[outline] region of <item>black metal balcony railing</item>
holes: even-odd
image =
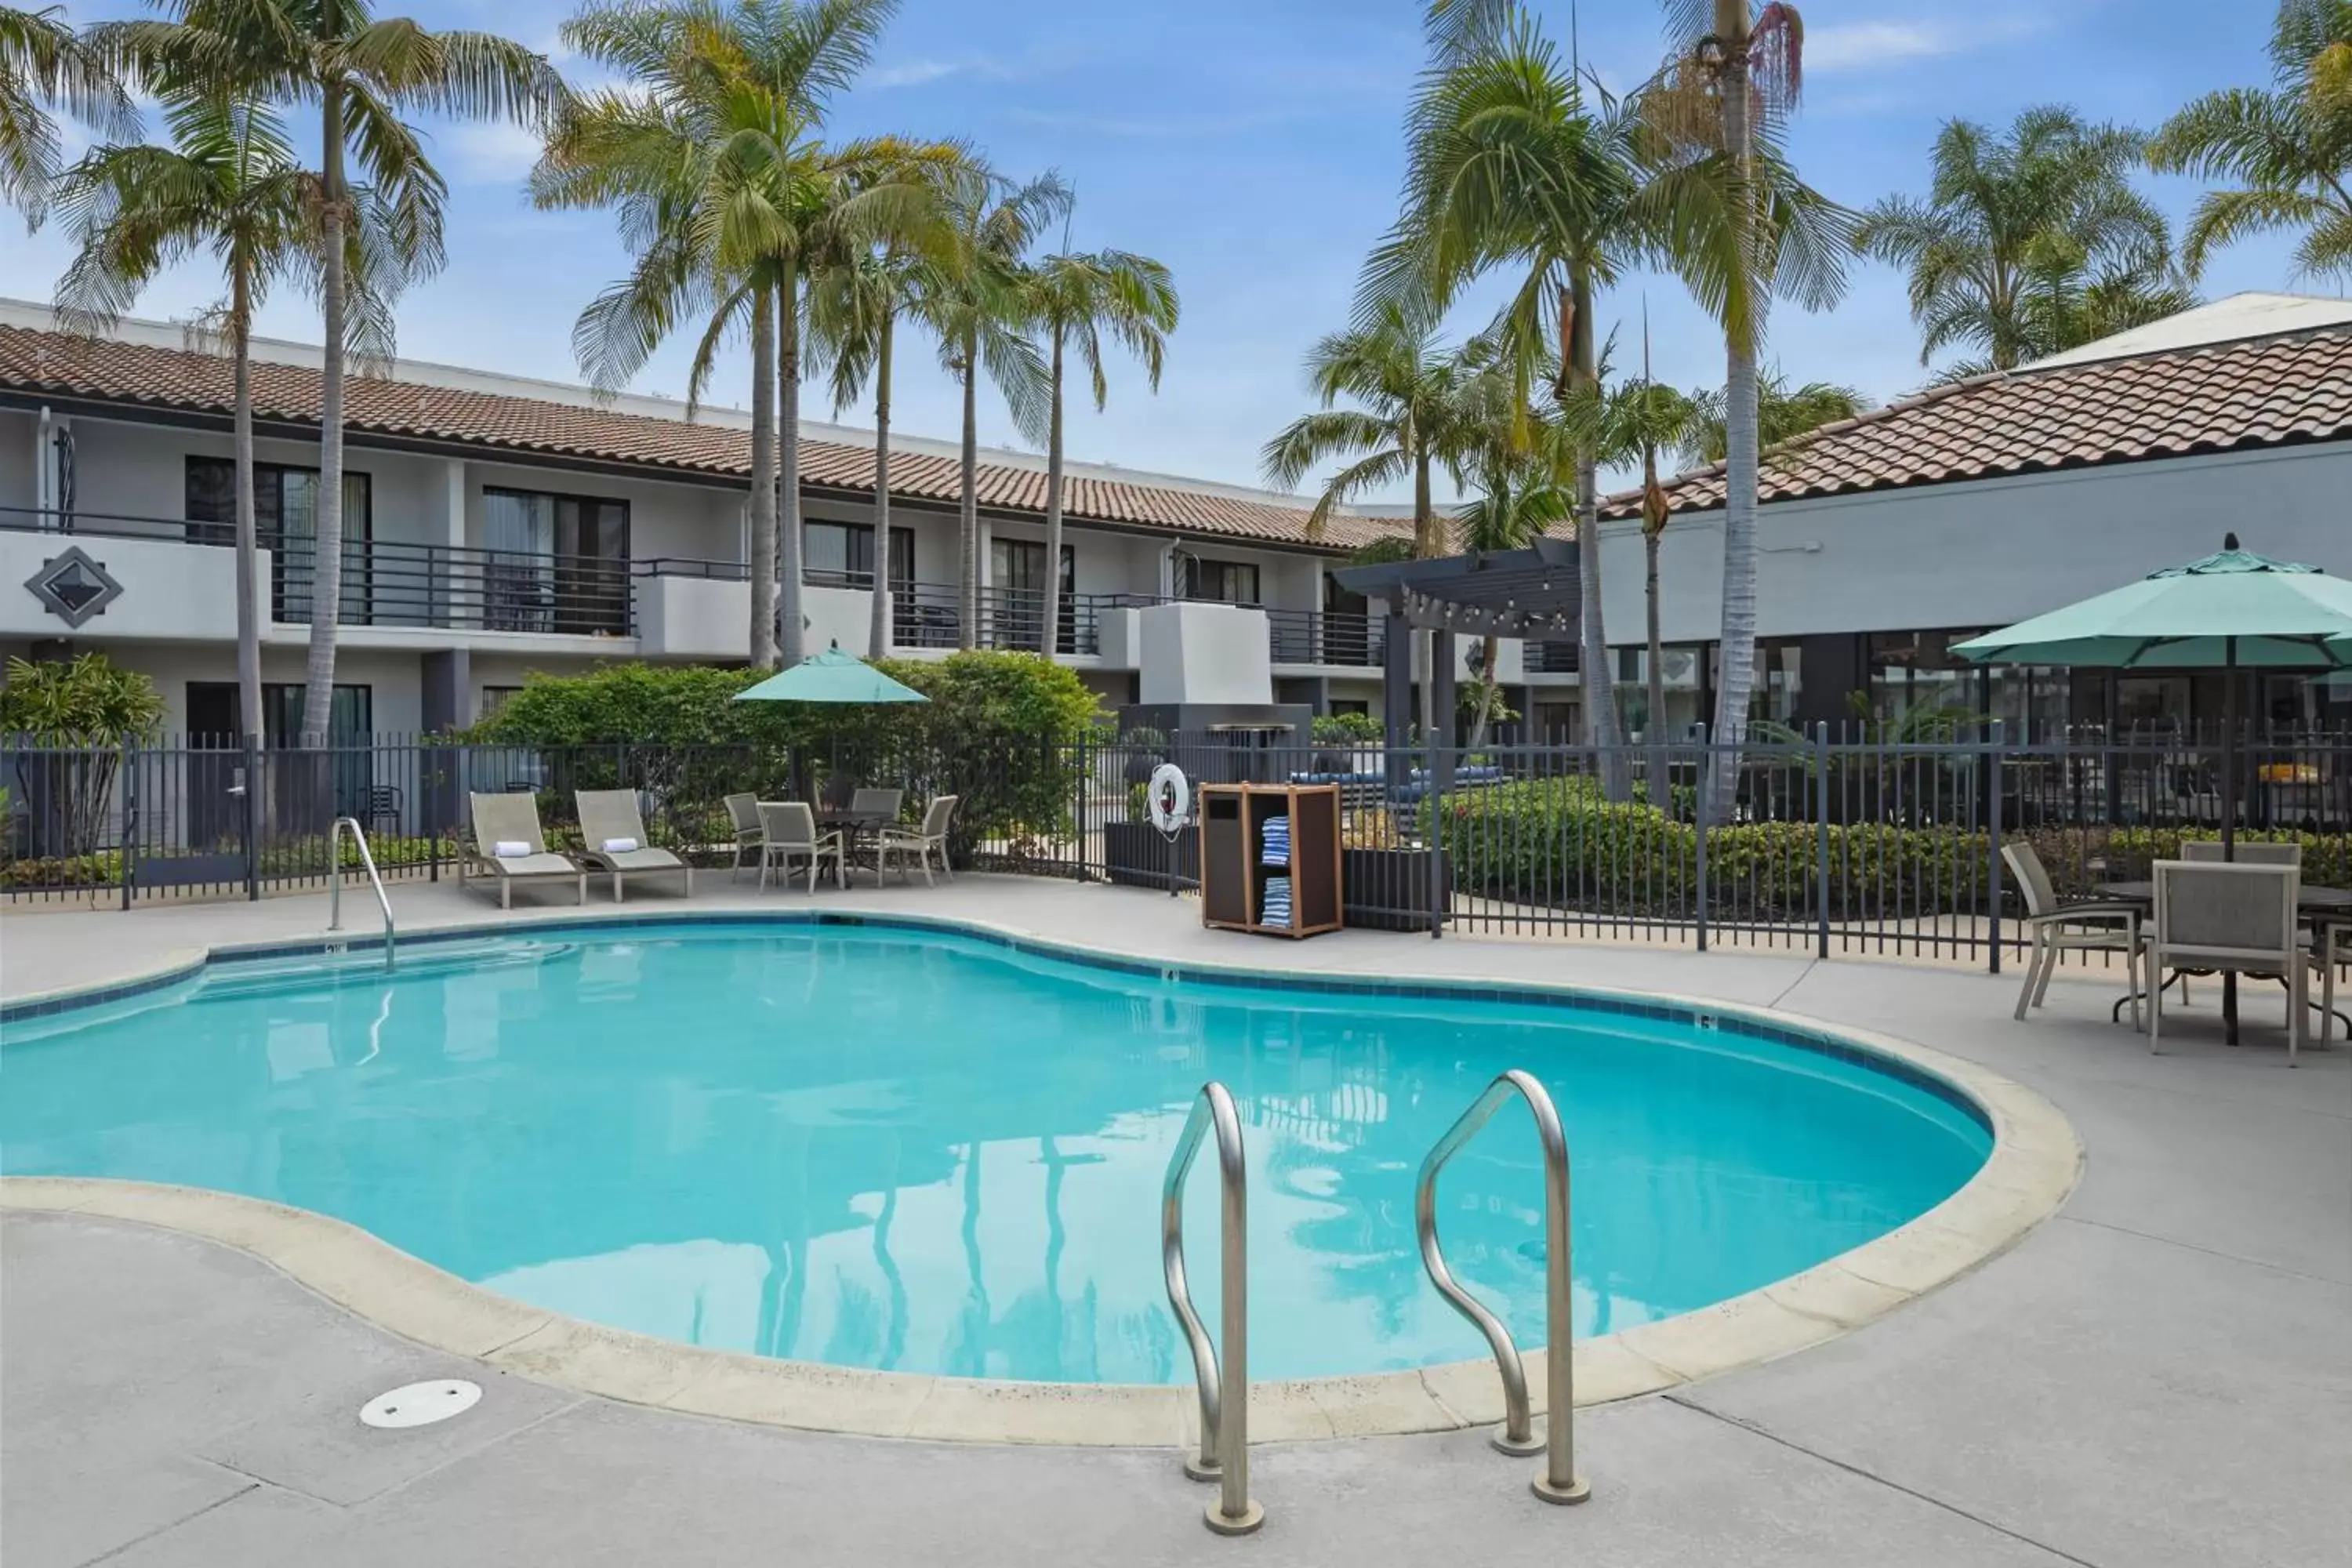
[[[346,625],[605,637],[631,637],[636,630],[632,579],[658,576],[746,583],[750,568],[742,562],[665,556],[629,560],[368,540],[348,542],[342,553],[341,622]],[[1267,616],[1272,662],[1376,668],[1383,658],[1384,622],[1362,614],[1253,607]],[[60,532],[67,537],[151,540],[226,548],[233,530],[217,522],[73,511],[68,531],[57,528],[58,513],[0,506],[0,531]],[[951,649],[961,646],[961,593],[954,584],[894,583],[892,640],[906,649]],[[1039,590],[985,586],[978,590],[974,647],[1037,651],[1044,646],[1044,594]],[[278,623],[305,624],[311,618],[316,545],[308,536],[265,533],[259,542],[271,552],[271,614]],[[1150,593],[1062,595],[1055,649],[1064,656],[1092,656],[1101,652],[1101,622],[1107,612],[1171,602]],[[870,590],[869,573],[809,572],[812,586]],[[1574,669],[1574,645],[1530,645],[1560,648],[1566,663],[1529,667]]]
[[[1306,611],[1264,608],[1269,626],[1273,663],[1352,667],[1377,667],[1383,661],[1385,644],[1384,619],[1360,613]]]
[[[1567,641],[1528,641],[1523,646],[1523,669],[1530,674],[1575,674],[1580,668],[1579,644]]]

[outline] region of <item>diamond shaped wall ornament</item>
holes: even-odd
[[[24,584],[50,612],[64,620],[69,627],[78,627],[100,614],[124,592],[121,584],[109,573],[103,563],[92,559],[79,546],[71,546],[60,554],[44,561],[43,567]]]

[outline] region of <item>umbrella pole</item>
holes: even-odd
[[[2223,736],[2221,748],[2221,837],[2224,861],[2233,861],[2237,790],[2237,744],[2239,722],[2239,677],[2236,637],[2224,637]],[[2223,1009],[2227,1044],[2238,1045],[2238,976],[2234,971],[2225,972],[2223,984]]]

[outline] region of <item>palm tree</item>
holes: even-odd
[[[1795,5],[1774,0],[1751,12],[1748,0],[1662,0],[1675,51],[1660,76],[1642,95],[1649,121],[1666,139],[1669,153],[1712,174],[1730,245],[1675,258],[1675,268],[1725,330],[1726,346],[1727,488],[1718,684],[1713,736],[1718,746],[1702,795],[1702,817],[1720,822],[1729,815],[1738,779],[1738,749],[1746,737],[1755,672],[1759,439],[1758,359],[1771,296],[1783,288],[1809,309],[1826,308],[1843,289],[1841,258],[1852,248],[1850,216],[1798,182],[1780,154],[1781,130],[1797,105],[1801,80],[1802,24]]]
[[[705,321],[690,376],[689,404],[698,403],[721,346],[748,331],[752,356],[751,654],[754,664],[798,663],[803,637],[798,413],[806,262],[841,233],[900,221],[921,193],[873,176],[896,142],[826,148],[814,139],[830,99],[867,63],[897,0],[747,0],[724,10],[712,0],[650,5],[617,1],[592,5],[564,27],[569,47],[630,77],[630,85],[591,95],[562,121],[533,177],[534,196],[544,207],[615,205],[636,256],[632,274],[610,286],[582,314],[573,340],[593,382],[623,385],[667,336],[689,319]]]
[[[1936,140],[1928,198],[1886,197],[1864,214],[1854,240],[1864,253],[1907,268],[1911,310],[1923,333],[1921,363],[1949,346],[1966,344],[1999,370],[2076,345],[2088,319],[2078,310],[2052,307],[2089,278],[2149,280],[2169,271],[2169,232],[2162,212],[2130,184],[2129,172],[2140,160],[2147,139],[2128,127],[2089,124],[2069,108],[2026,109],[2001,135],[1965,120],[1948,121]]]
[[[190,98],[166,110],[173,146],[105,146],[93,151],[61,174],[55,197],[78,249],[58,284],[58,302],[66,321],[77,331],[96,331],[112,324],[160,272],[201,253],[214,257],[225,277],[228,295],[202,319],[225,340],[233,363],[237,656],[240,729],[246,738],[258,742],[264,725],[256,581],[257,541],[249,347],[253,315],[277,284],[289,281],[315,294],[324,276],[318,179],[301,168],[280,121],[265,104]],[[401,269],[410,259],[394,233],[395,218],[366,186],[352,191],[353,222],[345,236],[356,313],[351,346],[362,354],[389,356],[390,303],[408,279]]]
[[[1023,261],[1037,236],[1068,212],[1072,194],[1058,174],[1049,172],[1018,186],[997,175],[975,183],[951,204],[950,251],[913,305],[914,312],[937,339],[941,367],[958,383],[961,395],[959,647],[976,647],[980,607],[979,577],[977,390],[982,374],[997,387],[1024,437],[1042,439],[1049,418],[1048,375],[1042,357],[1026,334],[1030,308],[1024,279]],[[1058,560],[1048,560],[1047,576],[1058,576]]]
[[[45,107],[55,103],[106,137],[126,139],[139,134],[139,114],[110,52],[73,30],[61,5],[30,11],[0,5],[0,201],[17,207],[33,226],[41,221],[60,150],[58,129]]]
[[[2147,150],[2149,163],[2159,171],[2236,179],[2241,188],[2209,192],[2198,201],[2184,236],[2180,261],[2191,281],[2200,277],[2210,252],[2247,235],[2283,228],[2302,231],[2294,255],[2298,270],[2309,276],[2352,275],[2352,7],[2338,0],[2281,0],[2270,47],[2274,86],[2228,89],[2207,95],[2184,107],[2155,135]]]
[[[402,111],[422,108],[447,117],[535,123],[563,100],[562,81],[542,56],[502,37],[476,31],[433,32],[406,18],[377,18],[362,0],[159,0],[168,19],[113,24],[97,30],[106,43],[140,60],[167,95],[318,102],[320,118],[320,205],[323,338],[320,402],[320,460],[310,594],[310,632],[300,733],[304,744],[323,744],[329,729],[341,593],[344,519],[342,413],[348,355],[352,342],[346,230],[354,203],[346,161],[355,157],[385,216],[384,236],[402,251],[401,271],[427,276],[440,266],[443,183]]]
[[[1307,537],[1319,540],[1337,509],[1360,494],[1411,479],[1413,493],[1414,555],[1426,560],[1447,551],[1444,521],[1434,507],[1433,473],[1441,464],[1457,474],[1484,432],[1478,419],[1486,388],[1469,388],[1481,365],[1438,342],[1432,315],[1394,300],[1378,307],[1370,323],[1324,337],[1308,352],[1306,378],[1322,407],[1296,420],[1265,446],[1260,458],[1265,478],[1276,489],[1292,489],[1310,472],[1337,458],[1353,458],[1328,478],[1306,521]],[[1341,397],[1352,398],[1359,406],[1337,407]]]
[[[1702,415],[1701,401],[1650,378],[1645,327],[1643,377],[1606,389],[1595,388],[1573,403],[1566,417],[1603,463],[1612,468],[1639,463],[1643,475],[1642,526],[1645,563],[1646,657],[1644,735],[1649,744],[1646,769],[1654,805],[1670,805],[1664,720],[1665,708],[1659,581],[1659,552],[1670,509],[1657,472],[1660,454],[1686,447]]]
[[[872,380],[876,428],[874,556],[869,657],[880,659],[890,652],[892,587],[889,576],[891,394],[897,325],[922,299],[940,290],[942,258],[952,263],[954,193],[985,178],[968,149],[952,143],[916,149],[888,166],[884,177],[925,181],[934,192],[929,212],[908,239],[887,237],[877,242],[845,242],[821,260],[810,279],[810,344],[813,363],[828,365],[835,414],[848,407]]]
[[[1622,105],[1596,89],[1591,100],[1573,60],[1565,61],[1516,0],[1434,0],[1427,18],[1433,59],[1408,118],[1408,165],[1400,223],[1370,260],[1359,300],[1367,304],[1419,293],[1447,305],[1470,280],[1498,267],[1515,268],[1522,279],[1488,333],[1513,348],[1524,387],[1548,363],[1553,405],[1560,410],[1598,385],[1601,369],[1591,321],[1597,295],[1627,267],[1648,260],[1706,279],[1739,271],[1720,170],[1684,154],[1648,123],[1638,105]],[[1609,666],[1598,549],[1580,551],[1582,712],[1588,741],[1602,749],[1605,784],[1615,797],[1630,787]],[[1587,443],[1577,462],[1580,538],[1597,540],[1597,459]]]
[[[1029,269],[1025,283],[1034,321],[1045,338],[1050,395],[1045,595],[1040,647],[1049,655],[1057,647],[1063,520],[1064,432],[1063,392],[1066,353],[1073,350],[1088,377],[1093,402],[1099,412],[1107,402],[1107,380],[1103,365],[1104,335],[1128,349],[1144,366],[1151,389],[1158,391],[1167,336],[1177,325],[1180,303],[1167,266],[1154,259],[1123,251],[1106,249],[1091,253],[1064,252],[1046,257]]]
[[[1522,549],[1576,516],[1575,471],[1577,443],[1561,439],[1558,428],[1537,422],[1532,415],[1517,421],[1507,416],[1468,468],[1478,494],[1457,511],[1454,519],[1456,547],[1466,552],[1491,552]],[[1471,751],[1483,746],[1499,700],[1499,637],[1491,632],[1482,639],[1479,688],[1468,745]]]
[[[1854,417],[1872,405],[1856,388],[1821,381],[1792,387],[1777,364],[1759,373],[1757,424],[1760,454],[1784,447],[1824,426]],[[1728,421],[1725,397],[1718,389],[1694,393],[1684,399],[1689,409],[1677,438],[1666,445],[1678,450],[1685,462],[1696,466],[1723,462],[1728,449]],[[1622,460],[1639,455],[1629,451]]]

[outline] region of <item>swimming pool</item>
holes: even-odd
[[[1601,1335],[1726,1300],[1847,1250],[1920,1215],[1965,1184],[1991,1147],[1983,1116],[1929,1075],[1816,1037],[1664,1007],[1446,989],[1228,983],[1070,960],[980,937],[891,924],[707,922],[614,926],[404,950],[398,975],[305,959],[215,966],[201,982],[109,1006],[11,1023],[0,1065],[0,1168],[11,1174],[113,1175],[218,1188],[330,1213],[487,1289],[581,1319],[709,1346],[887,1371],[1083,1383],[1183,1384],[1192,1371],[1160,1281],[1156,1215],[1160,1174],[1199,1083],[1222,1079],[1240,1104],[1250,1158],[1253,1367],[1259,1377],[1317,1377],[1475,1359],[1484,1346],[1423,1279],[1412,1230],[1412,1183],[1425,1150],[1498,1069],[1525,1066],[1552,1088],[1570,1140],[1575,1182],[1576,1333]],[[1438,1210],[1456,1273],[1528,1341],[1540,1339],[1543,1290],[1538,1167],[1525,1112],[1509,1110],[1446,1171]],[[1195,1296],[1215,1300],[1214,1194],[1204,1171],[1190,1196]]]

